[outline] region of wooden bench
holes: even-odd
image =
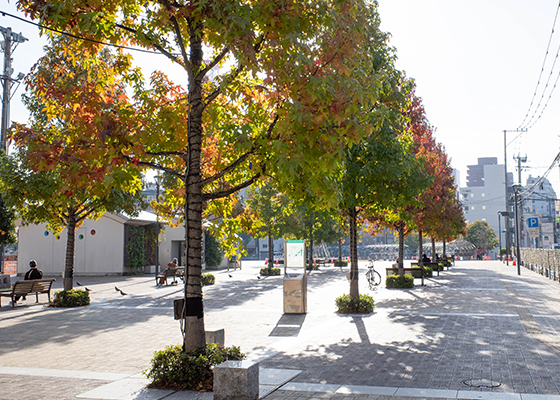
[[[11,289],[11,290],[0,291],[0,307],[1,305],[1,297],[10,297],[12,300],[12,307],[15,307],[15,300],[14,300],[16,296],[26,296],[35,293],[36,295],[36,302],[39,303],[38,294],[40,293],[44,293],[48,294],[48,299],[50,304],[51,299],[50,292],[53,282],[55,282],[55,279],[41,279],[37,280],[26,280],[16,281]]]
[[[407,274],[411,275],[415,278],[421,278],[422,280],[422,285],[424,285],[424,272],[422,268],[417,267],[415,268],[403,268],[405,276]],[[393,274],[398,274],[398,267],[389,267],[391,268],[386,268],[386,276],[389,276]]]
[[[174,278],[170,285],[177,284],[176,277],[178,277],[182,280],[184,281],[185,267],[178,267],[176,268],[171,268],[167,269],[157,276],[158,282],[158,286],[160,283],[160,279],[165,280],[165,285],[168,285],[167,279],[170,278]]]
[[[439,276],[439,273],[441,269],[443,272],[443,267],[440,266],[438,262],[423,262],[423,266],[432,268],[432,270],[437,272],[437,276]],[[416,262],[415,263],[411,263],[412,266],[417,266],[420,264]]]

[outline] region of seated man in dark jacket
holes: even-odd
[[[35,260],[31,260],[29,264],[30,268],[26,273],[24,277],[24,280],[29,280],[42,279],[43,277],[43,272],[39,269],[37,268],[37,264]],[[20,298],[22,296],[15,296],[14,300],[17,302]],[[23,296],[23,300],[27,299],[25,298],[27,297]]]

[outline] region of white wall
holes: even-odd
[[[123,220],[118,217],[107,214],[97,221],[87,220],[76,232],[75,259],[75,275],[91,275],[122,274],[124,259],[124,229]],[[66,230],[55,236],[52,232],[48,231],[45,224],[19,227],[18,257],[18,274],[24,274],[29,269],[29,260],[36,259],[39,268],[46,274],[61,276],[65,263],[67,234]],[[95,234],[91,234],[94,229]]]

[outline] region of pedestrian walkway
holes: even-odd
[[[365,264],[361,265],[360,292],[371,294],[376,302],[375,313],[368,315],[339,315],[335,313],[334,298],[349,291],[345,268],[325,267],[310,274],[308,281],[308,313],[304,315],[282,314],[282,277],[256,278],[263,262],[244,262],[243,270],[215,272],[217,284],[204,288],[206,330],[225,328],[227,346],[238,345],[251,361],[259,361],[261,393],[267,399],[479,399],[560,400],[560,284],[524,269],[518,277],[516,267],[493,261],[463,261],[411,290],[368,289],[364,278]],[[92,303],[90,307],[71,309],[51,309],[27,300],[15,309],[0,307],[0,399],[212,399],[212,393],[180,392],[146,389],[146,378],[140,373],[147,369],[154,351],[182,341],[178,322],[173,319],[172,300],[181,297],[182,286],[155,287],[155,277],[78,277],[77,281],[91,289]],[[383,274],[388,263],[376,262],[376,268]]]

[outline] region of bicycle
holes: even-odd
[[[368,271],[366,272],[366,276],[369,286],[370,290],[373,290],[375,286],[379,285],[381,282],[381,275],[375,270],[373,261],[372,260],[368,260],[368,266],[367,264]]]

